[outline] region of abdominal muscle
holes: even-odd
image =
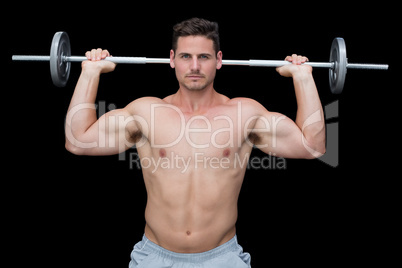
[[[207,251],[227,242],[236,234],[235,224],[237,219],[237,202],[239,193],[244,176],[244,172],[234,169],[206,169],[201,171],[190,168],[183,174],[176,170],[166,170],[153,172],[142,169],[147,190],[148,198],[145,214],[146,223],[145,234],[151,241],[168,250],[181,253],[195,253]]]

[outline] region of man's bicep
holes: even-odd
[[[251,140],[256,148],[257,148],[268,154],[280,157],[291,158],[309,158],[309,154],[303,143],[303,133],[293,120],[282,114],[267,111],[261,116],[259,116],[252,131]]]
[[[101,126],[99,127],[103,128],[102,134],[106,137],[100,137],[105,139],[107,146],[111,148],[118,146],[118,153],[119,153],[133,146],[139,137],[141,132],[134,115],[131,114],[127,108],[112,111],[106,114],[104,119],[102,118],[99,119]]]
[[[109,155],[121,153],[131,147],[135,144],[134,138],[136,133],[138,132],[138,128],[129,112],[125,109],[118,109],[109,112],[103,115],[80,136],[80,141],[79,145],[81,145],[82,154],[91,155]]]
[[[138,146],[142,145],[143,143],[147,141],[149,135],[152,111],[152,104],[159,103],[162,101],[158,98],[150,97],[143,97],[135,100],[122,109],[114,110],[104,115],[104,118],[99,118],[99,126],[102,130],[99,138],[110,141],[108,144],[111,149],[118,145],[118,153],[131,147],[136,144]],[[103,137],[102,135],[106,135],[108,137]]]
[[[72,130],[69,136],[66,132],[66,136],[71,142],[67,143],[70,151],[77,154],[92,155],[108,155],[121,153],[135,145],[139,146],[143,144],[147,141],[150,130],[151,114],[152,103],[162,103],[161,99],[150,97],[145,97],[134,100],[122,109],[117,109],[109,112],[103,115],[83,133],[74,138]]]

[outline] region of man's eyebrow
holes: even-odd
[[[214,55],[207,53],[202,53],[198,55],[201,56],[206,56],[211,57]]]
[[[201,54],[197,54],[197,56],[207,56],[212,57],[213,55],[209,53],[199,53]],[[193,55],[190,53],[186,52],[182,52],[178,54],[178,56],[187,55]]]

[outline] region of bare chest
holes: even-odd
[[[247,134],[244,131],[241,115],[237,115],[236,110],[229,110],[224,113],[217,111],[206,114],[198,115],[189,115],[181,112],[180,110],[171,108],[165,108],[155,112],[151,117],[148,139],[150,145],[153,150],[158,150],[161,158],[172,153],[188,156],[202,153],[206,157],[228,157],[241,148]]]

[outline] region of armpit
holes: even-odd
[[[140,130],[136,130],[138,131],[130,132],[128,134],[128,140],[133,143],[137,143],[141,141],[141,139],[145,139],[146,138],[142,133]]]
[[[257,145],[258,144],[261,142],[261,138],[255,133],[251,132],[248,135],[247,140],[253,144]]]

